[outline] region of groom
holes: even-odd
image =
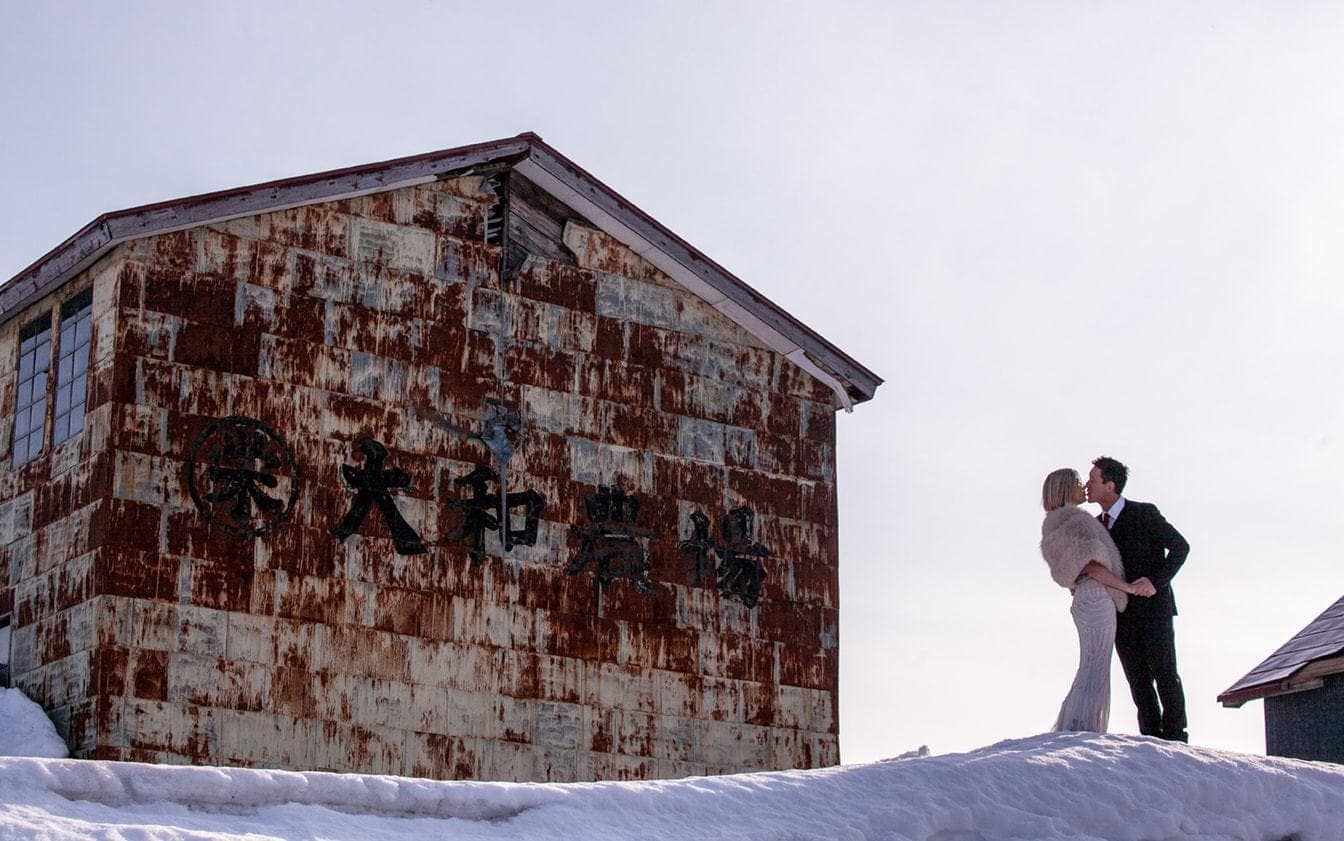
[[[1121,494],[1127,481],[1128,468],[1113,458],[1102,456],[1094,461],[1086,486],[1087,500],[1100,505],[1103,513],[1097,518],[1108,528],[1121,555],[1127,580],[1134,583],[1146,578],[1157,590],[1152,598],[1130,599],[1128,608],[1118,615],[1115,645],[1137,709],[1140,733],[1188,743],[1184,693],[1176,665],[1173,619],[1177,612],[1170,582],[1188,556],[1189,544],[1164,518],[1155,505],[1125,499]]]

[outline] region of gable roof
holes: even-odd
[[[1248,700],[1318,687],[1323,677],[1344,672],[1344,639],[1344,599],[1342,597],[1261,663],[1217,697],[1224,706],[1239,707]]]
[[[510,138],[157,203],[103,214],[0,286],[0,324],[8,320],[23,307],[59,287],[122,242],[230,219],[407,187],[434,181],[453,172],[501,162],[507,163],[768,345],[831,387],[845,409],[871,398],[882,379],[558,152],[530,132]]]

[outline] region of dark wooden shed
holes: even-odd
[[[1311,760],[1344,762],[1344,598],[1341,598],[1246,675],[1218,696],[1218,700],[1226,707],[1239,707],[1248,701],[1263,698],[1265,702],[1266,754]]]

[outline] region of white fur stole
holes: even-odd
[[[1123,580],[1125,574],[1119,553],[1104,526],[1087,512],[1075,505],[1067,505],[1047,513],[1042,526],[1041,553],[1050,568],[1052,579],[1059,585],[1072,591],[1078,578],[1089,561],[1097,561]],[[1108,593],[1116,605],[1117,611],[1123,611],[1127,604],[1127,594],[1107,587]]]

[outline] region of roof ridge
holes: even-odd
[[[103,213],[0,286],[0,324],[38,298],[55,290],[123,242],[241,217],[413,186],[480,165],[507,162],[621,242],[804,370],[831,387],[844,409],[871,398],[883,380],[773,301],[743,281],[547,143],[533,131],[506,138],[188,196]]]

